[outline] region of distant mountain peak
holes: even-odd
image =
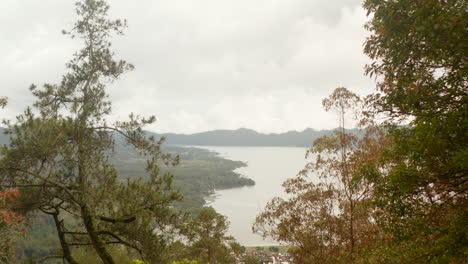
[[[236,130],[233,131],[236,131],[246,133],[259,134],[258,132],[252,129],[244,128],[240,128]]]
[[[308,127],[306,128],[301,132],[315,132],[318,131],[312,128]]]

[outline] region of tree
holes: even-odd
[[[467,185],[468,143],[468,103],[467,91],[468,77],[466,68],[468,49],[467,2],[462,0],[411,0],[389,1],[366,0],[363,5],[373,17],[366,26],[371,33],[365,44],[365,52],[374,62],[367,66],[367,74],[378,76],[377,93],[367,99],[374,113],[388,116],[388,130],[394,141],[381,161],[386,169],[372,179],[376,187],[379,206],[382,212],[378,222],[392,240],[379,253],[383,263],[393,263],[397,260],[408,263],[462,263],[467,257],[467,226],[468,212],[466,208],[468,189]]]
[[[233,241],[229,243],[229,247],[233,253],[237,254],[241,254],[245,252],[246,250],[246,248],[236,241]]]
[[[259,264],[261,261],[261,259],[257,257],[253,256],[247,256],[243,258],[242,261],[247,264]]]
[[[199,263],[195,260],[184,259],[181,261],[175,261],[171,263],[173,264],[197,264]]]
[[[274,246],[270,246],[269,249],[270,252],[279,252],[279,248]]]
[[[466,71],[467,33],[467,3],[463,0],[450,0],[446,1],[434,0],[404,0],[394,1],[366,0],[363,5],[373,17],[365,26],[373,34],[366,40],[364,52],[375,61],[366,67],[366,73],[371,76],[376,75],[381,77],[377,87],[382,94],[378,94],[374,105],[378,111],[382,111],[394,118],[401,118],[412,116],[429,118],[449,114],[454,110],[461,110],[466,109],[466,89],[467,75]]]
[[[293,245],[290,250],[294,257],[296,263],[353,263],[364,249],[369,246],[374,238],[375,226],[372,222],[372,211],[370,205],[373,193],[372,186],[363,176],[366,171],[362,169],[369,158],[367,149],[377,149],[378,129],[368,130],[361,140],[354,135],[346,133],[345,126],[346,113],[359,105],[360,98],[345,88],[336,88],[329,98],[323,100],[324,108],[328,111],[333,109],[337,111],[340,117],[340,127],[333,135],[321,137],[314,141],[313,147],[306,154],[315,158],[295,177],[287,180],[283,185],[289,198],[285,199],[277,197],[269,202],[262,213],[256,219],[253,230],[276,240]]]
[[[0,191],[0,257],[0,263],[10,263],[13,261],[14,253],[14,243],[21,235],[21,227],[24,217],[13,210],[13,206],[15,203],[15,201],[19,195],[19,189],[8,189],[4,191]]]
[[[4,190],[0,189],[0,237],[2,238],[0,241],[0,263],[11,263],[14,256],[13,244],[16,239],[21,235],[21,225],[24,219],[24,217],[13,210],[13,206],[15,202],[19,195],[19,189],[8,188]],[[7,97],[0,97],[0,107],[3,108],[7,105]]]
[[[0,107],[3,108],[6,106],[7,102],[7,98],[5,97],[0,97]]]
[[[230,250],[231,252],[230,243],[234,242],[234,238],[226,235],[229,224],[226,217],[216,212],[213,208],[205,207],[200,212],[189,224],[188,238],[190,242],[189,249],[193,258],[197,259],[199,263],[204,264],[210,263],[211,264],[223,264],[234,263],[234,259],[230,257]],[[238,248],[238,244],[234,244],[234,248]]]
[[[17,120],[15,124],[7,123],[11,141],[10,145],[2,148],[0,166],[1,184],[16,187],[34,195],[34,200],[29,202],[30,210],[37,210],[53,217],[62,250],[61,254],[44,258],[58,257],[66,259],[70,263],[77,263],[72,254],[72,248],[79,246],[92,247],[104,264],[116,263],[108,249],[109,244],[119,244],[140,255],[151,263],[164,260],[164,249],[173,237],[179,215],[171,206],[172,202],[181,199],[180,194],[171,189],[172,176],[168,174],[160,175],[159,171],[162,163],[166,165],[176,164],[179,160],[160,151],[162,142],[145,136],[142,127],[155,121],[155,117],[143,118],[131,114],[128,121],[109,124],[105,119],[111,112],[111,103],[107,100],[106,84],[113,82],[123,73],[134,68],[123,60],[115,60],[109,39],[112,34],[121,34],[126,21],[107,19],[108,6],[104,0],[84,0],[76,3],[76,11],[79,17],[72,30],[64,34],[83,40],[84,48],[77,52],[66,66],[68,70],[59,84],[44,84],[41,89],[32,84],[31,91],[37,99],[34,105],[35,110],[28,108]],[[121,180],[109,160],[114,148],[114,139],[116,135],[123,137],[127,142],[148,158],[146,178]]]

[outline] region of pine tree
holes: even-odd
[[[0,162],[1,184],[21,188],[33,198],[29,201],[29,209],[39,211],[53,217],[63,254],[48,257],[64,258],[70,263],[77,263],[73,256],[73,248],[77,246],[93,247],[104,264],[116,263],[109,251],[109,245],[120,244],[132,252],[138,252],[143,259],[152,263],[164,259],[164,250],[175,231],[177,219],[180,215],[170,205],[181,198],[179,193],[171,189],[172,175],[159,173],[161,164],[174,165],[179,160],[161,152],[162,140],[146,137],[142,127],[155,121],[155,117],[143,118],[131,114],[128,121],[110,124],[106,119],[111,112],[111,104],[108,99],[107,85],[118,79],[121,74],[132,69],[132,65],[122,60],[115,60],[111,47],[110,37],[114,34],[121,35],[127,23],[121,20],[110,20],[107,15],[110,6],[103,0],[84,0],[76,3],[76,11],[79,17],[72,30],[63,34],[82,40],[84,45],[66,65],[67,71],[59,84],[44,84],[41,89],[32,84],[31,91],[37,99],[33,107],[26,110],[14,124],[8,122],[8,132],[11,138],[10,145],[1,149],[2,158]],[[148,159],[146,170],[149,175],[136,179],[122,180],[110,161],[116,135],[122,138]]]

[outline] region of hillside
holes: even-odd
[[[179,155],[181,161],[179,165],[175,167],[167,167],[161,164],[161,173],[170,172],[174,175],[173,182],[173,188],[180,191],[185,199],[173,205],[191,213],[197,212],[205,203],[205,198],[210,195],[216,190],[255,185],[254,181],[233,171],[240,167],[247,166],[242,162],[225,159],[210,151],[198,148],[175,146],[165,146],[162,151]],[[53,223],[50,217],[39,214],[28,214],[29,223],[28,221],[26,236],[17,245],[17,254],[26,258],[30,258],[37,259],[46,255],[54,254],[59,246]],[[122,179],[137,177],[145,177],[146,158],[138,155],[136,151],[124,143],[121,137],[115,135],[115,153],[110,160],[119,171]],[[0,145],[8,144],[8,137],[3,134],[4,128],[0,128]]]
[[[316,130],[308,128],[300,132],[296,131],[290,131],[283,133],[273,133],[267,134],[259,133],[253,130],[244,128],[242,128],[235,130],[216,130],[191,134],[183,134],[167,133],[163,134],[151,133],[157,137],[165,136],[167,144],[176,145],[188,145],[211,146],[283,146],[306,147],[310,147],[315,139],[324,135],[332,133],[334,130]],[[352,133],[358,133],[358,129],[352,129]]]
[[[185,198],[179,205],[189,211],[196,211],[205,203],[204,198],[209,195],[215,190],[227,189],[231,188],[255,185],[254,181],[235,172],[233,170],[247,165],[242,162],[225,159],[210,151],[198,148],[169,145],[165,144],[162,151],[180,156],[180,164],[175,167],[167,167],[161,164],[162,173],[167,172],[171,172],[174,176],[173,187],[181,192]],[[126,144],[121,136],[117,134],[115,136],[115,151],[111,158],[111,162],[119,171],[122,178],[145,177],[146,158],[141,156],[131,147]],[[4,133],[5,129],[0,127],[0,145],[8,144],[8,138]]]

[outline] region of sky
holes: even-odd
[[[338,119],[334,113],[327,113],[322,108],[321,101],[337,87],[343,86],[363,96],[375,90],[375,81],[364,75],[364,66],[371,61],[363,54],[363,44],[369,33],[363,27],[368,19],[359,0],[144,0],[135,1],[112,0],[110,14],[111,18],[125,18],[129,23],[124,35],[112,39],[117,58],[126,60],[136,66],[133,71],[125,74],[108,88],[113,110],[110,120],[123,120],[132,112],[143,116],[156,115],[157,122],[146,129],[157,132],[192,133],[216,129],[250,128],[265,133],[278,133],[293,130],[301,131],[306,128],[327,129],[337,127]],[[35,101],[28,88],[32,84],[58,83],[65,72],[64,65],[81,46],[80,41],[61,34],[62,29],[70,29],[76,17],[73,0],[1,0],[0,8],[0,95],[9,97],[9,105],[0,111],[1,118],[12,119]]]

